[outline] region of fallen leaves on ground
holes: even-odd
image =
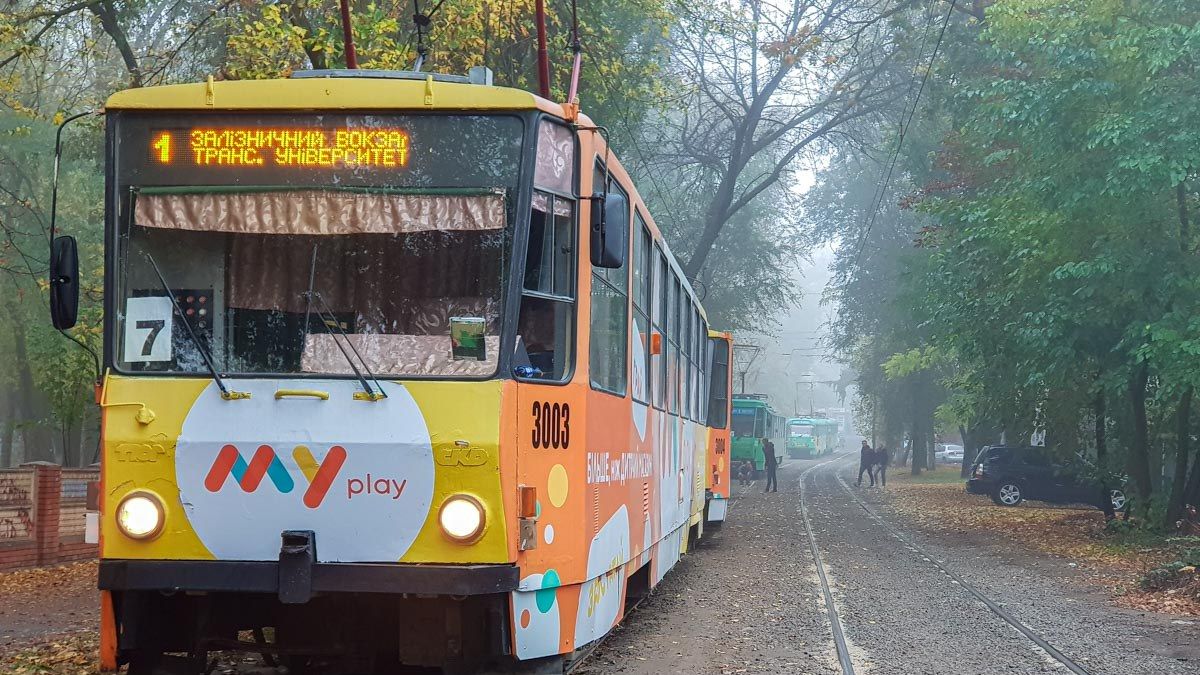
[[[84,585],[95,589],[98,568],[98,564],[95,560],[57,566],[26,569],[0,573],[0,598],[11,597],[16,594],[29,593],[38,595],[64,588],[74,589]]]
[[[1027,502],[1015,508],[994,505],[988,497],[966,493],[962,482],[926,482],[920,478],[897,472],[887,489],[891,505],[910,522],[927,531],[972,536],[997,536],[1025,549],[1063,558],[1089,581],[1104,586],[1121,606],[1142,610],[1200,617],[1200,579],[1184,580],[1177,587],[1154,591],[1139,588],[1138,581],[1147,572],[1172,560],[1175,552],[1166,540],[1130,546],[1106,530],[1102,511],[1090,508],[1066,508]]]
[[[7,675],[92,675],[99,672],[97,658],[99,642],[97,634],[91,632],[67,636],[61,636],[40,644],[0,654],[0,673]]]

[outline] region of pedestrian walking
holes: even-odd
[[[762,446],[764,457],[764,468],[766,472],[767,483],[764,492],[777,492],[777,481],[776,474],[777,462],[774,445],[768,438],[762,438]]]
[[[856,485],[861,487],[862,483],[863,472],[867,473],[870,478],[870,484],[873,488],[875,484],[875,475],[874,470],[875,456],[874,451],[864,438],[861,445],[860,454],[860,468]]]
[[[876,474],[881,486],[886,486],[886,470],[890,463],[890,451],[885,447],[882,446],[875,450],[876,466]]]

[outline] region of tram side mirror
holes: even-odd
[[[621,268],[624,264],[628,247],[629,217],[629,203],[625,196],[611,191],[606,197],[603,193],[596,193],[591,200],[592,209],[591,218],[591,263],[594,267],[607,268]]]
[[[50,309],[53,326],[59,330],[65,330],[73,327],[77,321],[79,292],[78,277],[79,264],[76,239],[71,236],[56,236],[53,241],[51,247],[50,274]]]

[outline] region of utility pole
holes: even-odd
[[[761,346],[747,343],[743,344],[735,343],[733,353],[734,369],[740,380],[740,394],[746,394],[746,385],[745,381],[747,373],[761,352]]]

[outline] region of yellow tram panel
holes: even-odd
[[[404,387],[418,404],[428,430],[435,474],[430,507],[411,546],[395,562],[499,563],[511,561],[505,503],[501,488],[500,427],[496,411],[501,410],[501,389],[513,383],[475,382],[408,382]],[[109,376],[104,390],[105,430],[102,465],[105,505],[116,506],[126,495],[139,490],[148,490],[161,498],[167,513],[161,535],[145,542],[120,535],[115,520],[115,508],[102,508],[103,559],[211,560],[220,558],[202,540],[188,514],[197,515],[193,497],[180,491],[176,448],[186,420],[210,382],[198,379]],[[467,547],[444,538],[437,524],[438,505],[455,493],[474,496],[487,510],[487,525],[482,538]],[[387,494],[366,495],[365,475],[336,477],[328,498],[335,499],[357,492],[350,499],[377,496],[385,503]],[[263,505],[286,513],[268,476],[253,491],[264,496]],[[254,396],[249,400],[222,401],[229,409],[254,403],[263,396]],[[260,517],[264,514],[225,512],[218,517],[227,519]],[[273,448],[284,464],[291,466],[290,447]],[[278,540],[262,541],[263,550],[278,556]],[[362,537],[387,537],[387,531],[363,531]],[[395,478],[372,476],[374,484]],[[376,405],[365,401],[353,401],[359,407]],[[298,527],[306,522],[302,515],[295,518]],[[245,459],[253,449],[240,448]],[[139,416],[153,419],[145,424],[138,421]],[[272,400],[267,406],[291,403]],[[218,427],[222,419],[218,416],[211,423]]]

